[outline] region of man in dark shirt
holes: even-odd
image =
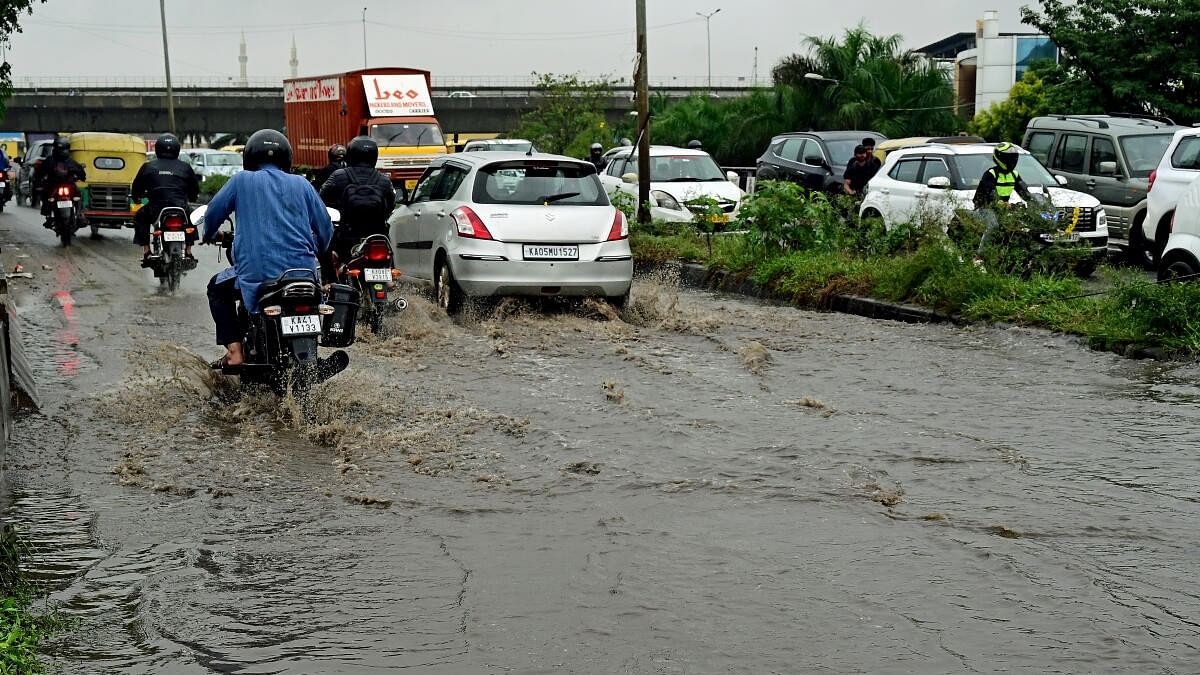
[[[870,180],[878,170],[876,163],[870,161],[870,156],[863,145],[856,145],[854,152],[854,157],[848,164],[844,174],[844,182],[843,186],[845,194],[861,198],[863,191]]]
[[[882,161],[876,156],[875,152],[876,142],[874,138],[870,137],[862,138],[862,145],[868,154],[868,160],[874,165],[876,172],[882,165]]]
[[[189,212],[189,202],[194,202],[198,197],[200,181],[190,165],[179,159],[181,148],[180,140],[172,134],[167,133],[160,136],[155,143],[155,159],[144,164],[136,175],[131,187],[131,199],[136,203],[147,197],[148,202],[135,214],[135,242],[143,247],[143,267],[150,267],[150,232],[160,213],[165,207],[179,207]],[[190,258],[195,237],[189,234],[186,241],[186,256]]]

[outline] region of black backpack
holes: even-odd
[[[357,180],[354,171],[346,170],[350,183],[343,191],[338,207],[342,217],[342,222],[368,224],[381,222],[387,218],[385,201],[378,185],[374,183],[364,183]]]

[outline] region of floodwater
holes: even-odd
[[[678,289],[670,277],[639,280],[633,306],[619,315],[596,303],[561,311],[509,301],[455,324],[418,298],[383,338],[368,337],[352,348],[352,367],[302,401],[240,396],[203,366],[213,356],[203,285],[217,267],[211,248],[175,296],[162,293],[137,261],[128,231],[58,250],[27,208],[0,215],[0,244],[36,277],[13,281],[46,406],[20,422],[6,463],[14,502],[6,513],[36,544],[30,571],[50,588],[49,603],[77,622],[45,645],[46,660],[64,673],[855,673],[1180,673],[1200,671],[1200,491],[1200,389],[1196,364],[1127,361],[1039,331],[910,325],[801,311]]]

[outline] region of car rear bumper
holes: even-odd
[[[523,260],[522,244],[512,243],[473,241],[456,248],[452,253],[451,271],[460,286],[468,295],[479,296],[501,295],[578,296],[618,296],[627,293],[632,283],[633,263],[628,240],[579,245],[580,260],[542,261]]]

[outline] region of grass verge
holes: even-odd
[[[0,525],[0,589],[4,596],[0,603],[0,675],[41,675],[48,672],[36,656],[39,641],[62,627],[65,622],[54,612],[45,615],[34,612],[32,606],[37,594],[37,589],[25,579],[20,569],[20,561],[28,552],[27,545],[21,540],[12,525]]]

